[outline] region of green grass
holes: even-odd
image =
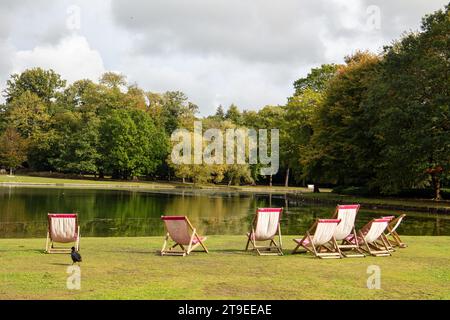
[[[162,237],[134,238],[82,238],[80,254],[84,257],[81,266],[81,290],[70,291],[66,288],[67,268],[71,263],[69,255],[54,254],[50,255],[42,253],[45,239],[0,239],[0,299],[450,299],[450,259],[448,252],[450,237],[403,237],[410,247],[394,252],[392,257],[373,257],[333,260],[319,260],[307,255],[289,255],[294,245],[289,235],[284,237],[286,256],[257,256],[253,253],[241,251],[246,242],[243,236],[210,236],[207,242],[211,254],[195,253],[187,257],[161,257],[155,254],[162,244]],[[366,288],[367,268],[371,265],[378,265],[381,269],[381,290],[370,290]]]
[[[183,188],[196,189],[232,191],[257,192],[290,193],[301,192],[305,194],[312,191],[302,187],[289,187],[275,186],[271,187],[258,185],[259,186],[233,186],[210,184],[198,184],[174,182],[131,181],[107,180],[77,179],[54,178],[46,177],[24,176],[20,175],[14,176],[0,175],[0,186],[17,185],[56,187],[86,187],[106,189],[116,189],[120,188],[127,189],[138,189],[142,190]],[[323,189],[324,192],[329,192],[329,189]]]

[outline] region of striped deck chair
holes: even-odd
[[[359,210],[360,206],[359,204],[354,204],[350,205],[338,205],[331,219],[340,219],[341,221],[337,227],[334,236],[337,242],[343,256],[348,257],[365,257],[365,256],[359,246],[358,239],[355,239],[356,243],[344,243],[344,240],[350,235],[356,233],[355,224],[356,216]],[[353,254],[348,253],[353,251]]]
[[[385,236],[384,233],[388,226],[391,220],[390,218],[377,218],[379,219],[374,219],[365,225],[356,235],[354,234],[351,235],[344,240],[345,243],[350,244],[358,244],[362,250],[369,254],[373,256],[391,256],[391,253],[389,249],[389,245]]]
[[[339,219],[318,219],[314,224],[307,232],[305,236],[301,239],[294,239],[292,240],[298,244],[292,253],[295,254],[302,247],[307,251],[313,253],[316,257],[321,258],[342,258],[341,252],[335,238],[334,237],[335,231],[340,221]]]
[[[251,250],[255,250],[260,255],[283,255],[282,248],[282,241],[281,236],[280,221],[283,209],[281,208],[258,208],[252,222],[252,229],[247,234],[248,239],[245,250],[249,250],[249,245],[252,244]],[[258,245],[257,242],[266,242],[269,241],[269,245]],[[278,243],[274,240],[277,235],[278,237]]]
[[[406,214],[401,214],[401,215],[395,218],[395,216],[391,216],[392,220],[390,222],[387,227],[386,237],[388,241],[388,244],[392,247],[398,246],[400,248],[405,248],[408,246],[401,239],[399,235],[396,231],[399,226],[403,220],[405,218]]]
[[[54,243],[74,243],[74,246],[77,252],[80,246],[80,227],[78,223],[78,216],[76,213],[72,214],[62,214],[48,213],[48,228],[45,252],[48,253],[71,253],[71,247],[64,247],[56,248]]]
[[[163,256],[165,255],[184,256],[188,255],[199,246],[203,248],[202,252],[208,253],[208,250],[204,243],[207,237],[200,237],[186,216],[161,216],[161,218],[164,222],[167,233],[166,234],[163,246],[159,254]],[[173,239],[174,244],[167,248],[169,239]],[[174,250],[178,245],[181,250]]]

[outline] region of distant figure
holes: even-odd
[[[72,250],[71,255],[71,257],[74,265],[77,262],[82,262],[82,258],[80,254],[79,253],[75,251],[75,247],[72,247],[71,250]]]

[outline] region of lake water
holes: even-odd
[[[187,215],[191,221],[202,234],[225,234],[244,235],[248,230],[256,208],[272,206],[285,208],[282,220],[282,234],[301,235],[310,227],[316,218],[331,217],[335,207],[331,205],[306,204],[301,201],[288,201],[284,195],[252,194],[245,193],[199,192],[171,190],[150,192],[123,190],[108,190],[51,188],[0,187],[0,238],[14,238],[45,237],[47,228],[47,212],[62,213],[78,212],[82,236],[108,237],[123,236],[162,236],[164,232],[163,224],[160,219],[160,215]],[[450,235],[450,216],[415,212],[404,212],[408,215],[398,232],[405,235]],[[365,210],[361,209],[357,219],[357,228],[363,225],[373,218],[390,214],[400,214],[400,211]]]

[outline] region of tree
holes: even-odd
[[[303,156],[305,151],[308,147],[313,133],[313,122],[314,116],[323,101],[323,92],[319,92],[309,89],[305,89],[301,95],[295,95],[289,98],[285,110],[285,115],[282,124],[282,130],[280,136],[280,150],[282,162],[287,169],[285,186],[288,186],[289,172],[292,168],[294,172],[294,177],[298,180],[303,180],[303,185],[305,185],[305,180],[311,180],[311,176],[308,171],[301,164],[300,160]]]
[[[381,66],[378,79],[374,83],[368,98],[368,110],[379,119],[373,126],[373,133],[382,151],[376,167],[376,178],[374,182],[384,193],[394,193],[404,188],[431,186],[434,190],[436,200],[441,199],[441,180],[449,175],[450,163],[450,4],[444,10],[440,10],[431,15],[425,16],[422,22],[421,32],[407,34],[399,41],[385,48],[385,56]]]
[[[373,83],[377,68],[380,62],[380,57],[366,52],[359,52],[354,55],[346,58],[346,65],[339,68],[337,75],[331,79],[327,86],[323,100],[314,115],[313,124],[313,134],[307,147],[302,149],[303,155],[301,161],[306,175],[313,177],[317,181],[324,181],[347,185],[366,185],[375,176],[374,169],[376,162],[377,150],[373,135],[367,127],[372,123],[364,103],[368,89]]]
[[[216,112],[214,116],[217,120],[225,120],[225,113],[222,105],[219,105],[216,110]]]
[[[13,170],[24,162],[26,161],[27,147],[27,141],[23,138],[20,135],[12,126],[6,128],[5,132],[0,136],[0,163],[6,167],[10,168],[10,175],[12,175]]]
[[[161,163],[167,153],[167,143],[165,133],[157,129],[148,114],[139,110],[123,110],[112,110],[102,121],[100,127],[100,135],[99,150],[101,154],[99,168],[113,175],[114,178],[120,178],[125,179],[153,173]]]
[[[180,126],[181,122],[188,120],[192,122],[195,118],[195,115],[198,111],[198,106],[188,101],[187,97],[183,92],[177,91],[169,91],[162,94],[158,94],[147,92],[146,96],[149,102],[148,111],[157,122],[159,124],[165,128],[165,132],[169,135]]]
[[[18,98],[27,91],[34,94],[41,99],[44,103],[48,103],[53,99],[57,97],[61,89],[65,87],[67,81],[61,79],[60,75],[51,70],[46,70],[39,68],[35,68],[31,69],[28,69],[20,74],[13,74],[9,80],[7,80],[6,89],[4,90],[6,102],[9,103]]]
[[[225,116],[225,120],[228,120],[232,122],[237,125],[241,125],[242,123],[242,117],[241,113],[236,105],[232,104],[231,104],[228,109]]]
[[[286,169],[285,187],[288,185],[290,169],[293,169],[294,177],[298,180],[302,180],[304,185],[306,180],[311,180],[311,176],[301,163],[300,159],[308,146],[313,132],[313,118],[323,100],[324,95],[329,83],[337,73],[339,65],[331,64],[325,64],[317,68],[313,68],[305,78],[301,78],[294,82],[294,87],[295,91],[293,96],[288,98],[288,102],[284,108],[285,110],[284,118],[281,122],[280,149],[281,162]]]
[[[46,131],[49,127],[51,115],[49,114],[48,109],[43,100],[36,95],[36,94],[29,91],[26,91],[8,104],[6,115],[8,122],[18,130],[22,137],[29,138],[40,132]]]
[[[100,157],[99,150],[99,129],[100,119],[94,114],[90,112],[66,111],[55,115],[55,122],[56,136],[54,144],[55,148],[60,151],[53,155],[49,155],[49,162],[57,171],[82,174],[89,173],[95,174],[99,172],[97,167]]]
[[[295,81],[294,84],[295,91],[294,96],[302,95],[306,90],[311,90],[315,92],[323,92],[331,79],[335,76],[338,69],[340,65],[332,64],[325,64],[318,68],[313,68],[306,78],[301,78]]]
[[[101,76],[100,80],[100,84],[112,89],[118,89],[122,86],[126,86],[127,84],[126,77],[123,75],[118,73],[112,72],[106,72]]]

